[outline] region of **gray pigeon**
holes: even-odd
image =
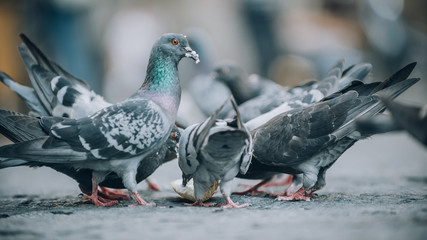
[[[191,81],[191,85],[188,86],[190,92],[193,98],[200,109],[207,117],[218,108],[222,102],[226,100],[232,94],[235,100],[238,105],[265,92],[266,88],[259,77],[253,76],[250,82],[243,68],[233,61],[225,60],[217,64],[210,73],[205,72],[197,75]],[[227,104],[222,112],[220,112],[219,117],[221,118],[230,112],[234,115],[234,111],[230,104]],[[280,92],[278,85],[270,81],[272,87],[268,90],[272,90],[275,92]],[[229,113],[230,118],[233,117]]]
[[[136,182],[135,178],[139,164],[145,164],[149,155],[156,152],[168,138],[174,124],[179,103],[181,90],[179,82],[177,65],[183,57],[193,58],[198,63],[198,55],[189,46],[185,36],[178,34],[164,34],[153,46],[147,70],[146,78],[140,89],[127,100],[107,107],[87,117],[76,119],[69,119],[53,124],[49,131],[49,136],[28,141],[4,146],[0,148],[0,164],[19,161],[32,161],[46,163],[57,163],[66,164],[77,169],[92,169],[92,194],[88,197],[96,204],[102,204],[97,197],[99,183],[103,181],[108,174],[114,172],[123,180],[123,184],[137,201],[137,205],[148,205],[136,191]],[[50,73],[46,69],[40,68],[34,71],[41,75]]]
[[[279,92],[283,87],[277,84],[270,80],[262,78],[255,74],[248,76],[245,71],[240,65],[235,62],[229,60],[218,62],[214,70],[217,80],[226,84],[232,93],[235,99],[237,104],[239,105],[253,98],[263,94],[267,94],[270,92]]]
[[[242,115],[242,120],[247,123],[248,128],[252,129],[264,123],[279,113],[290,110],[303,105],[303,104],[307,105],[316,102],[329,95],[344,88],[354,80],[364,80],[370,71],[372,66],[366,62],[351,66],[343,71],[344,60],[341,59],[329,72],[326,77],[318,81],[312,81],[301,86],[294,87],[290,89],[283,88],[279,91],[266,93],[247,101],[239,106],[239,110]],[[254,122],[249,123],[250,119]]]
[[[363,135],[355,129],[355,120],[360,118],[373,116],[385,110],[385,105],[380,101],[380,97],[395,98],[420,79],[407,79],[416,63],[407,66],[383,82],[378,82],[367,84],[357,81],[346,88],[310,106],[285,112],[275,117],[266,123],[252,131],[254,148],[252,162],[246,174],[237,175],[241,178],[251,179],[268,178],[278,173],[294,174],[294,186],[302,180],[303,186],[290,196],[280,196],[277,200],[309,200],[313,193],[326,185],[325,178],[326,172],[343,153],[357,141],[372,134]]]
[[[200,74],[191,79],[191,83],[189,84],[188,89],[194,101],[198,107],[205,116],[209,116],[213,112],[220,107],[220,104],[228,98],[232,94],[229,88],[223,83],[217,80],[215,73],[209,74]],[[224,109],[219,115],[220,117],[224,117],[226,113],[233,108],[229,105],[224,108]]]
[[[23,98],[31,110],[32,115],[41,116],[59,116],[71,118],[80,118],[88,116],[99,110],[112,105],[104,100],[102,96],[96,94],[84,80],[79,79],[66,71],[56,63],[48,59],[35,44],[28,39],[24,34],[19,34],[23,42],[19,47],[19,52],[24,63],[33,88],[33,94],[21,92],[16,83],[10,78],[3,78],[1,81]],[[40,112],[40,105],[45,110]]]
[[[13,91],[21,97],[29,107],[31,116],[59,116],[71,118],[78,118],[85,117],[113,104],[105,101],[103,97],[91,90],[89,84],[83,80],[79,79],[61,68],[58,64],[48,59],[42,51],[27,37],[23,34],[20,34],[23,42],[19,47],[20,54],[25,64],[28,74],[35,89],[20,85],[5,73],[0,72],[0,80]],[[155,190],[159,189],[156,185],[147,180],[149,188]],[[53,73],[40,75],[39,71],[40,67]],[[85,192],[91,192],[89,187]],[[57,76],[52,78],[52,74]],[[169,139],[173,142],[175,139]],[[109,191],[104,188],[103,191]]]
[[[23,142],[33,140],[41,137],[45,137],[49,135],[50,127],[55,123],[65,120],[67,118],[59,117],[36,117],[28,116],[14,112],[0,109],[0,133],[15,143]],[[153,153],[146,157],[146,164],[138,166],[137,173],[135,178],[137,183],[147,178],[160,165],[177,157],[176,150],[180,136],[181,130],[174,126],[170,135],[165,144],[162,145],[158,151]],[[17,161],[7,161],[0,164],[0,168],[20,166],[26,166],[39,167],[44,166],[49,167],[66,175],[76,180],[79,184],[80,189],[84,194],[91,195],[92,191],[92,184],[91,180],[92,174],[92,170],[88,169],[76,169],[68,164],[56,163],[49,163],[30,161],[25,161],[19,160]],[[109,206],[115,204],[119,199],[129,200],[129,196],[116,190],[111,191],[105,187],[119,189],[124,188],[122,180],[116,173],[112,172],[105,177],[105,178],[99,185],[101,189],[98,194],[98,199],[105,206]]]
[[[222,109],[230,100],[228,100],[204,122],[190,126],[183,132],[179,143],[178,158],[180,167],[183,173],[183,186],[193,177],[195,197],[198,200],[191,205],[196,206],[210,206],[201,202],[206,190],[213,185],[216,181],[220,181],[220,186],[221,192],[226,201],[225,207],[239,208],[249,206],[246,204],[240,205],[232,201],[230,197],[230,181],[239,173],[244,174],[249,166],[251,160],[252,146],[252,140],[249,132],[244,125],[240,118],[234,99],[230,98],[233,106],[236,112],[236,118],[232,121],[221,120],[217,119],[218,114]]]
[[[365,78],[370,71],[372,67],[369,63],[364,63],[353,65],[344,70],[343,71],[344,59],[340,59],[336,64],[329,72],[326,77],[319,81],[311,81],[303,85],[295,87],[286,91],[281,90],[280,93],[271,94],[264,94],[250,100],[239,106],[239,111],[245,111],[247,117],[258,116],[246,122],[247,128],[251,131],[259,127],[281,113],[309,106],[321,100],[325,97],[337,91],[345,88],[355,80],[360,80]],[[257,189],[271,180],[273,176],[268,176],[266,179],[243,192],[237,192],[233,193],[242,195],[250,193],[252,195],[258,191]],[[264,111],[282,102],[282,104],[263,114],[259,115]],[[292,183],[298,183],[300,177],[294,176],[293,177]],[[284,183],[290,182],[289,178],[284,181]],[[278,185],[284,185],[286,184],[280,183]]]
[[[370,132],[382,133],[405,130],[421,143],[427,146],[427,104],[421,107],[417,106],[412,106],[387,99],[382,99],[388,110],[391,114],[389,115],[379,115],[371,118],[361,119],[356,122],[358,131],[363,132],[372,133]]]

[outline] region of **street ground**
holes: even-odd
[[[329,171],[327,177],[327,186],[317,193],[320,195],[309,202],[280,202],[266,195],[248,196],[240,196],[232,195],[232,199],[240,203],[248,203],[252,206],[242,209],[222,209],[217,207],[205,208],[182,206],[187,202],[179,197],[172,189],[169,183],[179,178],[181,174],[175,160],[159,168],[151,178],[162,187],[162,191],[158,192],[149,191],[145,183],[139,184],[140,193],[146,200],[169,208],[137,207],[127,207],[132,201],[123,201],[117,206],[106,208],[85,204],[79,195],[77,184],[66,176],[47,168],[33,169],[22,167],[0,170],[0,239],[268,239],[398,239],[424,239],[427,234],[427,149],[415,141],[405,133],[379,135],[359,142],[342,156]],[[240,183],[256,183],[256,181],[243,181],[236,178],[234,190],[244,190]],[[209,202],[224,202],[221,195],[217,193]],[[264,189],[269,192],[283,192],[282,186]]]

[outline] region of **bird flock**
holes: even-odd
[[[76,180],[85,199],[97,206],[111,206],[132,197],[137,203],[129,206],[156,206],[144,200],[137,190],[137,184],[150,176],[162,164],[177,158],[182,174],[182,185],[186,186],[192,178],[195,202],[191,206],[219,206],[229,208],[248,207],[231,200],[231,182],[234,178],[262,180],[258,184],[245,191],[234,194],[255,194],[259,187],[284,174],[288,174],[287,186],[282,193],[276,195],[278,201],[311,200],[326,184],[326,172],[344,152],[360,140],[376,134],[405,129],[427,147],[427,108],[404,105],[393,100],[421,79],[409,77],[416,63],[410,63],[383,81],[365,81],[372,67],[369,63],[360,63],[344,68],[344,60],[338,60],[325,77],[290,89],[258,76],[252,75],[248,77],[237,63],[225,62],[215,67],[210,74],[195,77],[190,84],[190,91],[197,105],[206,116],[206,120],[189,126],[177,117],[181,96],[181,87],[178,75],[178,65],[182,58],[191,58],[198,64],[199,56],[190,46],[186,36],[181,34],[169,33],[163,35],[154,43],[146,70],[146,76],[138,90],[124,101],[113,104],[94,92],[86,82],[72,75],[46,56],[29,38],[21,33],[22,44],[18,47],[33,88],[20,85],[5,73],[0,71],[0,80],[24,100],[30,111],[27,115],[0,108],[0,132],[14,143],[0,147],[0,169],[18,166],[49,167]],[[204,203],[205,192],[218,183],[226,204]],[[126,188],[130,195],[118,190]]]

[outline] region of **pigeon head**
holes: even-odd
[[[178,62],[184,57],[192,58],[197,64],[200,60],[198,55],[190,46],[187,39],[185,35],[173,33],[166,33],[168,34],[163,34],[153,47],[153,52],[158,51],[158,54],[166,54],[174,58]]]
[[[198,54],[190,47],[188,41],[183,34],[168,33],[162,35],[153,46],[147,68],[146,78],[140,90],[153,90],[157,92],[173,92],[175,96],[180,96],[181,91],[179,85],[178,68],[178,64],[182,58],[186,57],[194,59],[196,63],[199,62]]]
[[[214,70],[214,78],[218,81],[222,82],[229,88],[233,95],[237,103],[240,104],[248,100],[253,97],[257,93],[253,92],[258,90],[253,89],[248,81],[247,75],[243,68],[238,64],[232,61],[224,61],[218,65]]]
[[[187,184],[192,178],[193,177],[191,173],[191,175],[187,175],[183,173],[182,176],[182,186],[186,187]]]
[[[237,63],[230,61],[224,61],[217,65],[214,70],[216,78],[221,81],[228,85],[232,85],[238,83],[242,81],[245,81],[246,77],[245,73],[241,66],[240,67]]]

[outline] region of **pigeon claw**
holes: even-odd
[[[144,200],[139,194],[140,193],[134,192],[132,192],[132,194],[135,199],[138,203],[130,205],[129,206],[129,207],[144,206],[150,206],[154,207],[157,205],[154,203],[149,203]]]
[[[128,194],[124,193],[120,190],[116,189],[115,190],[111,190],[105,187],[100,187],[100,190],[98,194],[103,198],[111,200],[131,200]]]
[[[281,201],[310,201],[310,196],[306,195],[306,191],[304,188],[300,188],[298,191],[293,194],[289,196],[278,196],[276,199],[276,200]]]
[[[98,195],[98,186],[95,178],[93,174],[92,179],[92,190],[90,194],[85,194],[87,195],[83,196],[84,199],[88,199],[96,206],[108,207],[113,205],[118,204],[118,201],[104,198],[103,197]],[[82,189],[81,189],[83,193],[85,193],[86,192]]]
[[[249,195],[253,196],[257,194],[263,194],[266,192],[258,190],[258,188],[262,187],[262,186],[268,182],[269,181],[265,179],[255,185],[244,191],[238,192],[234,192],[231,194],[240,195]]]
[[[271,187],[282,186],[286,186],[292,183],[293,177],[292,175],[288,175],[282,182],[281,179],[279,179],[275,178],[263,185],[263,187]]]
[[[242,208],[250,206],[248,205],[250,204],[245,204],[239,205],[239,203],[238,202],[234,203],[231,199],[231,198],[227,196],[226,198],[225,196],[226,202],[226,204],[220,204],[217,206],[224,208]]]
[[[84,199],[88,199],[90,200],[89,202],[93,203],[95,206],[108,207],[118,204],[118,201],[114,200],[111,200],[103,198],[99,196],[93,195],[93,194],[91,195],[87,195],[83,196]]]
[[[240,206],[238,202],[235,203],[233,202],[231,203],[221,204],[217,205],[222,208],[242,208],[247,207],[250,205],[246,203],[247,204],[241,204]]]
[[[154,203],[150,203],[144,202],[146,203],[138,203],[129,205],[128,207],[132,207],[143,206],[147,206],[156,207],[156,204]]]
[[[251,188],[249,189],[244,191],[238,192],[234,192],[231,194],[238,195],[248,195],[253,196],[259,194],[265,194],[265,191],[258,190],[256,189]]]
[[[184,204],[185,206],[189,206],[204,207],[212,207],[216,205],[216,203],[203,203],[202,201],[198,200],[193,203],[191,204]]]
[[[147,179],[144,180],[146,181],[148,185],[148,189],[154,191],[160,191],[160,187],[156,184],[152,182],[152,181],[147,178]]]

